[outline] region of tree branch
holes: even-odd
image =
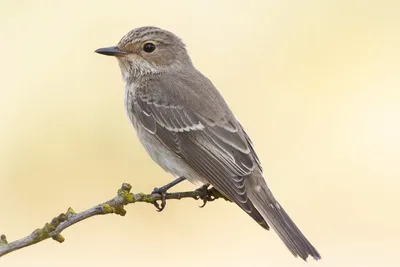
[[[117,196],[103,203],[78,213],[75,213],[73,209],[69,208],[66,213],[63,213],[53,219],[50,223],[46,223],[44,227],[34,230],[30,235],[15,241],[9,243],[5,235],[1,235],[0,240],[0,257],[1,257],[9,253],[45,240],[51,238],[60,243],[64,242],[64,238],[61,234],[62,231],[71,226],[81,221],[97,215],[116,214],[123,216],[126,214],[125,205],[141,202],[155,204],[157,200],[161,200],[161,194],[131,193],[131,184],[124,183],[118,191]],[[213,188],[205,190],[199,190],[183,192],[169,193],[166,194],[166,199],[169,200],[174,199],[178,200],[184,198],[202,199],[206,202],[221,198],[229,200]]]

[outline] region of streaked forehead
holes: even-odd
[[[161,43],[170,44],[180,40],[177,36],[172,33],[162,29],[155,27],[141,27],[132,30],[125,35],[120,41],[118,44],[118,47],[123,47],[129,44],[139,42],[143,42],[149,40],[153,40],[161,42]]]

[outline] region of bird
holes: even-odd
[[[302,233],[273,195],[264,178],[260,160],[255,151],[254,145],[243,127],[235,117],[225,100],[210,80],[194,67],[184,42],[172,32],[153,26],[144,26],[129,31],[115,46],[99,48],[94,52],[115,57],[118,62],[125,85],[124,103],[127,115],[134,127],[139,140],[152,159],[161,167],[177,179],[155,191],[164,197],[166,191],[176,184],[185,180],[204,187],[211,186],[227,198],[238,205],[241,209],[267,230],[272,227],[292,254],[306,261],[308,256],[320,261],[320,254]],[[165,199],[161,205],[160,211],[165,207]]]

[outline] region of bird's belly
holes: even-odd
[[[194,184],[199,186],[208,183],[182,159],[177,155],[164,146],[165,145],[143,127],[139,123],[134,123],[137,134],[140,141],[147,152],[154,161],[161,167],[166,171],[170,173],[177,178],[183,176],[189,181]]]

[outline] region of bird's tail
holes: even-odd
[[[310,254],[315,260],[321,259],[320,255],[318,252],[302,233],[285,211],[275,199],[262,177],[251,177],[257,181],[251,181],[252,190],[247,190],[249,197],[253,204],[267,222],[276,232],[294,256],[299,256],[305,261]]]

